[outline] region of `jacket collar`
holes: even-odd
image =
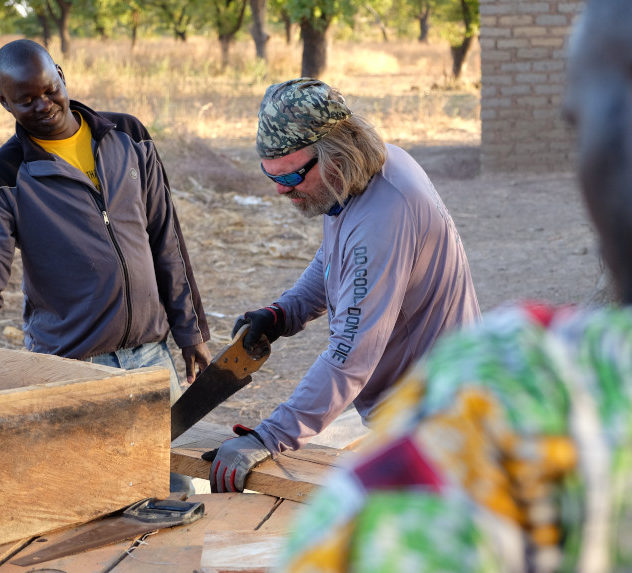
[[[99,142],[107,132],[117,126],[113,123],[87,106],[75,100],[70,100],[70,110],[79,112],[90,128],[94,141]],[[40,160],[51,160],[51,155],[38,145],[33,142],[26,131],[20,124],[16,123],[16,135],[22,146],[25,162]]]

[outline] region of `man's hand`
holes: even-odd
[[[253,352],[257,343],[263,334],[265,335],[270,343],[278,339],[285,329],[285,314],[282,308],[275,304],[269,306],[255,311],[247,312],[236,320],[232,335],[233,337],[244,324],[250,324],[249,329],[243,340],[244,347],[248,352]]]
[[[196,345],[184,347],[181,349],[186,368],[187,381],[189,384],[193,382],[196,376],[195,369],[196,363],[198,366],[198,372],[203,371],[210,363],[212,359],[210,351],[205,342],[203,342]]]
[[[214,457],[209,476],[211,491],[215,493],[243,491],[245,479],[249,472],[258,464],[271,457],[271,453],[263,444],[256,432],[242,426],[235,426],[233,430],[243,435],[225,441],[220,447]]]

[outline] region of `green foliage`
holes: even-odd
[[[310,22],[314,29],[325,30],[335,19],[339,19],[349,26],[353,26],[355,16],[359,9],[368,3],[381,2],[384,0],[374,0],[370,2],[362,2],[358,0],[289,0],[285,3],[285,9],[293,22],[300,23],[304,21]]]
[[[425,12],[429,10],[429,20],[432,28],[437,35],[445,39],[452,45],[458,45],[462,42],[464,37],[469,37],[477,34],[479,25],[479,0],[426,0],[390,0],[388,8],[382,10],[383,18],[399,37],[406,37],[419,34],[419,20]],[[464,17],[463,7],[467,11]]]
[[[209,14],[208,3],[204,0],[135,0],[140,8],[144,19],[148,16],[155,24],[155,31],[170,31],[177,39],[185,41],[187,36],[192,32],[205,30],[209,23]]]
[[[386,18],[390,26],[394,28],[395,32],[398,37],[406,37],[416,35],[418,30],[418,19],[425,9],[429,7],[431,14],[435,4],[435,0],[392,0],[386,14]]]
[[[0,4],[0,33],[4,34],[21,33],[29,37],[37,35],[40,31],[40,27],[33,11],[27,3],[9,0]]]
[[[211,26],[217,33],[219,38],[226,37],[233,37],[242,25],[246,4],[246,0],[206,0],[205,5],[208,13]]]
[[[344,37],[362,38],[367,30],[375,31],[379,26],[401,37],[414,37],[419,35],[419,17],[429,8],[433,33],[442,37],[454,46],[461,44],[464,38],[476,35],[479,27],[478,0],[371,0],[364,2],[360,0],[267,0],[268,21],[279,34],[282,29],[279,25],[289,20],[294,23],[307,23],[317,30],[326,30],[334,23],[339,23]],[[170,33],[182,39],[188,34],[212,30],[220,37],[234,35],[240,30],[247,15],[243,13],[243,5],[248,0],[72,0],[70,27],[74,36],[114,36],[140,26],[148,33]],[[46,10],[46,0],[5,0],[1,5],[0,33],[18,32],[31,36],[41,34],[41,25],[35,14]],[[464,6],[468,15],[464,19]]]
[[[451,46],[457,46],[461,44],[464,38],[474,36],[478,34],[479,26],[479,4],[478,0],[433,0],[435,4],[433,15],[433,21],[440,31],[441,36],[448,40]]]

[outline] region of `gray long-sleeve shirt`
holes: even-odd
[[[330,327],[329,345],[315,361],[288,400],[277,407],[256,429],[272,453],[299,448],[328,425],[352,402],[365,421],[386,389],[390,388],[416,359],[429,349],[440,334],[453,327],[476,320],[480,312],[465,253],[452,219],[423,169],[402,149],[388,144],[388,157],[382,171],[374,176],[363,194],[352,197],[338,216],[324,216],[323,241],[313,260],[291,289],[283,293],[277,302],[286,312],[286,337],[303,329],[308,321],[327,313]]]

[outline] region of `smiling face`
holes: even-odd
[[[0,102],[5,109],[10,112],[29,134],[37,138],[54,140],[68,138],[76,132],[78,125],[69,108],[69,101],[62,71],[52,61],[41,54],[35,53],[25,61],[4,71],[0,78],[1,91]]]
[[[312,217],[326,213],[337,203],[337,199],[326,186],[323,182],[317,165],[306,173],[304,181],[295,186],[289,187],[276,183],[277,192],[291,200],[294,206],[307,217]],[[313,156],[306,147],[285,156],[273,159],[262,159],[261,163],[266,172],[271,175],[281,175],[293,172],[304,166]]]

